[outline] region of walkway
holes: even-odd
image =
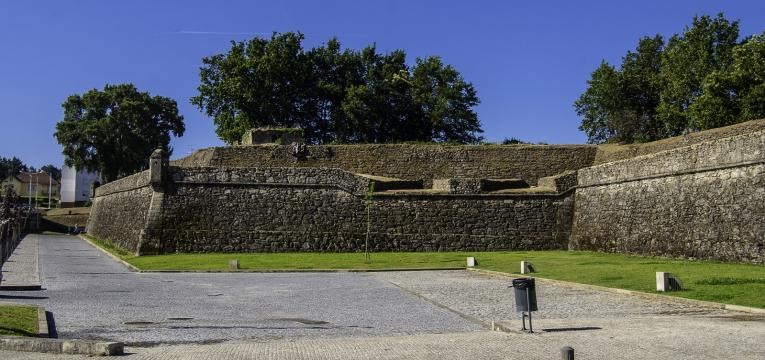
[[[539,312],[535,313],[535,334],[486,331],[492,321],[514,330],[520,326],[507,279],[460,271],[365,273],[203,274],[134,274],[75,237],[39,237],[44,291],[23,293],[28,296],[11,301],[40,304],[54,312],[60,336],[128,341],[129,359],[263,359],[556,359],[562,346],[573,346],[579,359],[764,359],[765,355],[765,317],[578,288],[538,283]],[[78,359],[82,357],[0,351],[0,358],[41,359]],[[0,292],[0,298],[21,293]]]

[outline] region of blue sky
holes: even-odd
[[[458,69],[475,86],[482,101],[477,110],[488,140],[499,141],[506,137],[553,143],[583,143],[587,139],[578,129],[579,121],[571,104],[584,91],[588,77],[602,59],[618,64],[626,51],[633,48],[640,37],[659,33],[667,37],[690,23],[694,15],[724,13],[728,19],[740,19],[742,36],[765,32],[765,1],[502,1],[155,1],[0,1],[0,156],[17,156],[30,165],[63,164],[63,156],[52,134],[62,115],[61,103],[71,94],[79,94],[107,83],[133,82],[140,90],[176,99],[188,129],[184,137],[172,140],[176,158],[198,148],[221,145],[210,120],[189,103],[189,98],[195,95],[201,58],[228,50],[230,40],[244,40],[258,35],[269,36],[271,32],[302,31],[306,36],[305,47],[311,48],[336,35],[345,47],[358,48],[374,42],[383,51],[404,48],[412,63],[417,56],[438,55]]]

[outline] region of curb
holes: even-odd
[[[48,326],[47,318],[45,308],[41,306],[37,306],[38,329],[37,336],[41,338],[50,338],[50,334]]]
[[[652,300],[660,300],[688,304],[717,309],[756,314],[765,314],[765,309],[736,305],[677,297],[667,295],[655,294],[637,291],[586,284],[538,277],[533,277],[537,280],[553,284],[577,288],[582,288],[640,297]],[[471,268],[466,270],[493,276],[508,277],[529,276],[525,274],[508,273],[490,270]]]
[[[124,351],[124,344],[119,342],[103,342],[88,340],[82,340],[74,339],[68,340],[25,337],[0,336],[0,350],[27,352],[39,352],[63,354],[75,354],[101,356],[123,355]]]
[[[0,285],[0,291],[35,291],[42,290],[42,288],[41,284],[35,284],[17,285],[11,284],[9,285]]]
[[[91,240],[80,234],[78,237],[108,256],[114,260],[120,263],[126,267],[131,271],[136,272],[142,272],[142,270],[127,262],[121,259],[115,255],[104,249],[93,242]]]
[[[354,273],[377,272],[390,272],[413,271],[440,271],[461,270],[465,270],[465,267],[446,267],[442,268],[396,268],[374,269],[250,269],[228,270],[135,270],[136,272],[143,273]]]

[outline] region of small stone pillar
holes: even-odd
[[[167,182],[169,162],[165,149],[158,148],[151,154],[149,167],[150,173],[150,180],[153,190],[159,192],[163,192]]]

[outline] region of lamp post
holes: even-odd
[[[27,172],[28,180],[28,191],[27,195],[28,199],[28,207],[31,208],[31,198],[32,186],[31,181],[32,183],[31,173],[29,172]]]
[[[52,183],[52,174],[50,173],[48,173],[49,177],[49,182],[48,201],[48,209],[51,209],[51,201]]]

